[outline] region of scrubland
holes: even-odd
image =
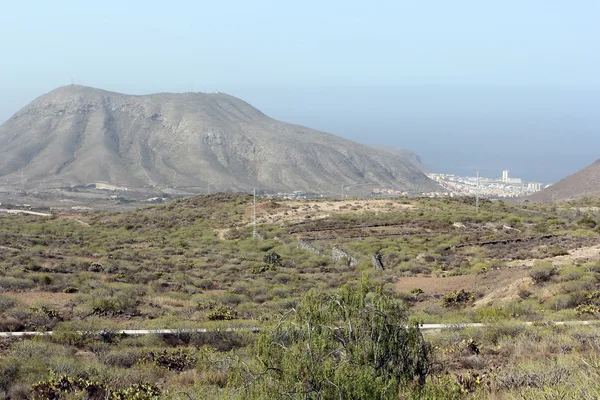
[[[0,216],[0,331],[53,331],[53,335],[26,339],[0,338],[0,396],[7,398],[103,398],[125,399],[166,398],[388,398],[597,399],[600,374],[599,339],[600,326],[557,326],[554,321],[596,320],[600,314],[600,250],[598,198],[550,205],[514,205],[484,201],[476,214],[473,198],[433,199],[408,198],[306,202],[258,201],[257,237],[253,237],[251,196],[219,194],[192,198],[124,213],[108,212],[52,216]],[[456,323],[483,322],[485,327],[420,332],[418,323]],[[133,337],[120,334],[118,330],[173,328],[176,334]],[[260,332],[222,330],[233,327],[257,327]],[[195,328],[208,328],[208,334],[186,331]]]

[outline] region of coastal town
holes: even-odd
[[[478,176],[462,176],[451,174],[427,173],[428,177],[436,182],[445,190],[437,192],[425,193],[421,195],[432,197],[479,196],[492,199],[496,199],[516,197],[529,195],[541,190],[550,186],[537,182],[527,182],[520,178],[510,177],[509,171],[505,170],[500,178],[490,178]],[[401,196],[408,194],[405,192],[393,189],[377,188],[372,191],[372,196]]]

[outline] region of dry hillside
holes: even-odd
[[[374,187],[387,187],[416,192],[434,190],[438,187],[415,166],[415,156],[389,153],[315,130],[274,120],[240,99],[222,93],[166,93],[138,96],[119,94],[82,86],[73,85],[60,88],[38,98],[18,112],[0,127],[0,186],[24,187],[28,189],[86,185],[100,182],[121,187],[179,187],[198,187],[204,189],[210,185],[213,191],[246,191],[255,187],[270,191],[286,191],[299,190],[321,193],[339,193],[341,185],[354,186],[368,182]]]
[[[542,191],[527,197],[529,201],[544,203],[569,200],[600,195],[600,160],[582,170],[563,179],[557,183]]]

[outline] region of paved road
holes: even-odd
[[[180,334],[185,333],[204,333],[227,332],[249,332],[256,333],[260,332],[260,328],[256,327],[245,327],[243,328],[207,329],[166,329],[144,330],[123,330],[111,331],[117,334],[121,334],[134,336],[151,335]],[[495,324],[477,323],[461,323],[457,324],[421,324],[421,330],[425,332],[432,331],[450,329],[461,329],[473,327],[481,327],[492,326]],[[31,331],[29,332],[0,332],[0,338],[15,337],[45,336],[54,334],[50,331],[46,332],[37,332]],[[586,325],[595,325],[600,327],[600,320],[598,321],[568,321],[548,322],[548,324],[559,325],[577,326]],[[514,323],[530,326],[536,324],[533,322],[520,322],[518,321]],[[100,335],[103,331],[91,332]]]
[[[11,214],[26,214],[40,216],[44,216],[49,217],[53,215],[49,213],[43,213],[30,211],[24,210],[3,209],[2,209],[0,209],[0,212],[5,212]]]

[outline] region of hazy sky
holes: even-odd
[[[307,125],[362,142],[407,147],[418,152],[427,166],[440,171],[468,173],[476,168],[497,176],[504,167],[531,180],[553,181],[600,158],[600,116],[600,0],[407,1],[175,1],[116,1],[4,0],[0,12],[0,122],[39,95],[74,80],[87,85],[128,93],[147,93],[161,91],[223,91],[241,97],[273,117]]]

